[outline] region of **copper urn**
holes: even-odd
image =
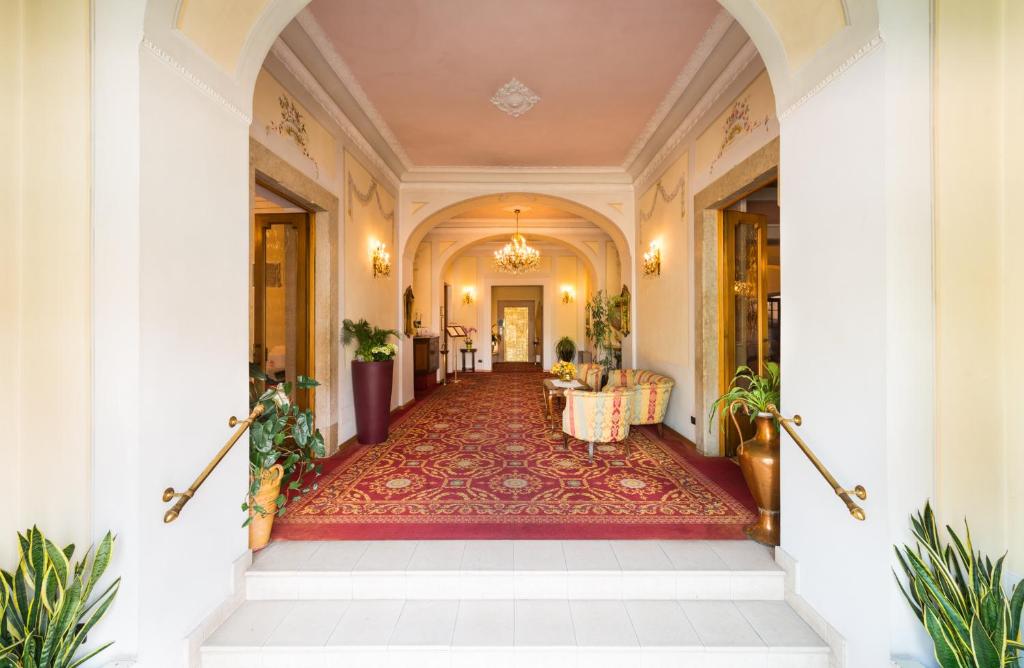
[[[763,413],[755,417],[756,432],[754,437],[742,443],[737,451],[741,471],[758,507],[759,517],[757,521],[746,528],[747,535],[752,539],[762,544],[776,546],[780,544],[779,516],[780,512],[780,465],[779,461],[780,441],[779,429],[772,415]]]

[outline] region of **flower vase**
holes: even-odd
[[[747,536],[763,545],[776,546],[780,544],[779,516],[780,512],[780,465],[779,460],[780,436],[777,424],[771,414],[760,413],[755,418],[756,432],[754,437],[742,443],[737,450],[740,467],[744,478],[758,507],[759,517],[757,521],[746,528]]]

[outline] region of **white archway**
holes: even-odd
[[[245,452],[233,451],[174,526],[161,525],[160,489],[190,480],[223,440],[226,416],[245,413],[246,358],[236,343],[246,338],[248,202],[247,151],[253,81],[273,41],[306,0],[269,0],[253,18],[229,69],[220,66],[178,27],[178,7],[199,11],[210,1],[149,0],[143,7],[135,3],[98,3],[95,9],[94,100],[94,463],[92,510],[96,531],[110,527],[122,535],[116,568],[126,581],[108,624],[121,652],[154,666],[181,665],[181,639],[232,596],[228,564],[248,558],[236,506],[246,482]],[[781,123],[785,285],[790,334],[783,333],[787,405],[806,414],[805,434],[841,480],[862,480],[872,492],[868,523],[854,525],[830,502],[819,478],[799,457],[785,453],[783,549],[800,562],[805,598],[851,643],[850,665],[880,665],[887,660],[895,631],[906,628],[906,615],[891,598],[887,545],[902,537],[900,518],[928,492],[929,432],[914,421],[932,410],[925,392],[919,401],[901,399],[931,377],[920,344],[932,335],[921,316],[901,324],[901,314],[919,314],[931,298],[927,275],[930,226],[930,118],[917,77],[929,39],[899,21],[917,8],[886,6],[893,18],[884,44],[879,38],[879,14],[874,0],[846,0],[845,24],[806,65],[793,69],[786,35],[801,28],[800,17],[769,16],[759,0],[721,0],[751,36],[765,60],[775,89]],[[521,183],[436,189],[428,200],[421,185],[402,187],[399,218],[412,225],[402,238],[400,276],[409,276],[405,253],[420,222],[456,202],[501,191],[531,191]],[[553,184],[537,190],[556,198],[575,188],[579,204],[617,222],[633,268],[633,202],[628,184],[616,189]],[[886,612],[865,618],[850,602],[864,600]],[[823,377],[846,380],[840,393],[822,391]],[[848,420],[851,407],[870,418],[853,431]],[[908,139],[898,147],[885,143],[886,136]],[[187,419],[181,419],[182,396],[188,396]],[[859,332],[854,341],[835,332]]]

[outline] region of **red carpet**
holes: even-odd
[[[551,431],[543,416],[540,372],[459,375],[462,382],[439,389],[394,420],[388,442],[374,446],[357,446],[326,461],[319,489],[290,504],[287,513],[275,521],[274,539],[439,539],[554,538],[558,539],[675,538],[744,538],[742,527],[754,519],[753,505],[738,468],[729,460],[700,457],[687,442],[672,437],[662,442],[650,428],[635,428],[630,434],[631,455],[626,458],[624,444],[599,445],[593,465],[587,460],[585,443],[569,440],[569,451],[562,450],[562,434]]]

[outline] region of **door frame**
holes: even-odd
[[[781,182],[779,172],[780,144],[776,137],[694,195],[694,289],[696,313],[694,318],[695,350],[694,378],[695,402],[693,420],[695,424],[695,442],[699,451],[707,456],[723,456],[725,452],[721,441],[718,416],[709,424],[710,407],[720,394],[722,359],[720,355],[720,317],[721,302],[719,288],[722,273],[719,261],[722,246],[723,210],[772,182]]]
[[[527,363],[536,364],[536,302],[532,300],[498,300],[497,305],[497,309],[498,319],[501,321],[504,308],[509,307],[515,308],[520,307],[526,307],[528,310],[528,327],[529,331],[528,346],[528,356]],[[502,362],[508,361],[505,351],[505,345],[506,337],[502,336],[501,353]]]
[[[303,210],[303,212],[275,213],[264,213],[254,214],[254,259],[252,272],[253,278],[253,346],[252,353],[255,358],[255,345],[263,345],[262,358],[266,362],[268,353],[263,336],[264,321],[261,317],[265,304],[265,232],[273,225],[286,224],[295,224],[298,233],[297,276],[301,277],[297,306],[296,323],[302,323],[304,331],[296,340],[296,375],[315,377],[315,349],[314,330],[316,318],[315,301],[315,234],[312,228],[311,212]],[[304,408],[313,406],[314,397],[311,390],[296,391],[296,398]]]

